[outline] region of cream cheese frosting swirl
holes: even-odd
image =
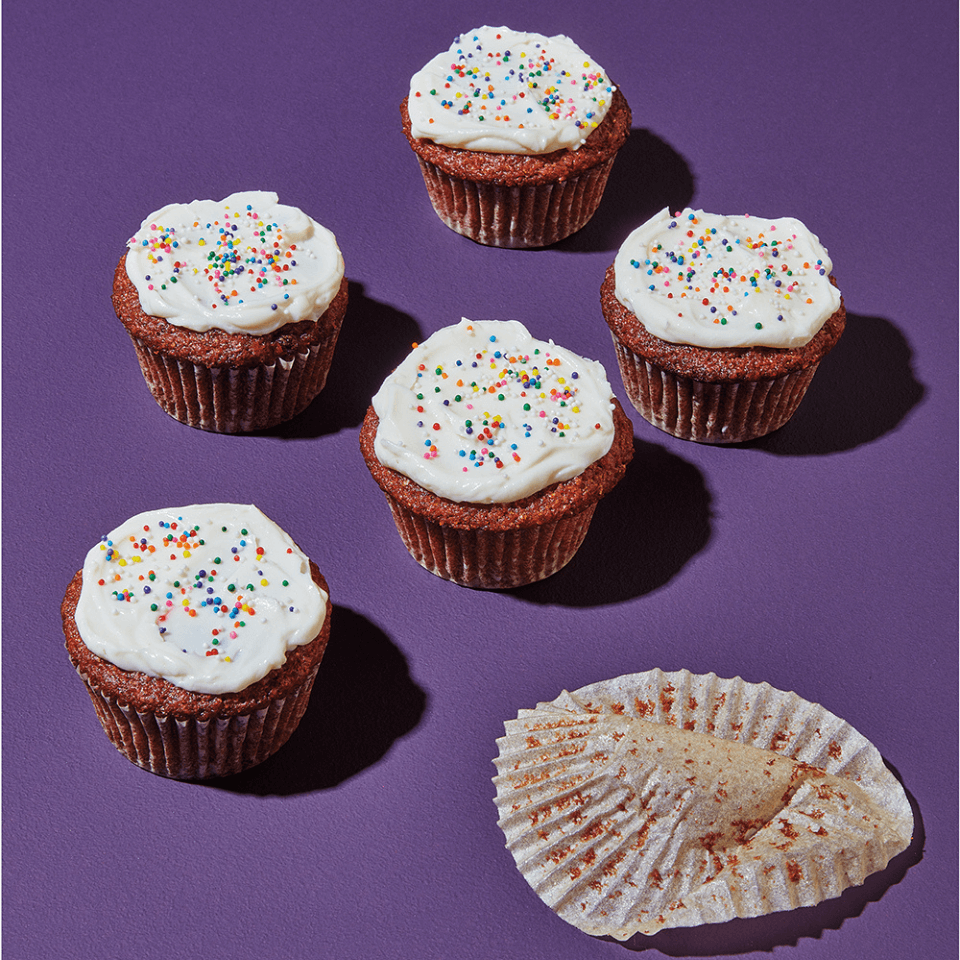
[[[568,37],[517,32],[505,27],[484,26],[459,36],[448,50],[436,56],[412,77],[407,105],[411,123],[411,136],[446,146],[484,152],[516,154],[544,154],[560,149],[577,150],[607,114],[615,89],[602,69]]]
[[[297,208],[280,204],[275,193],[252,191],[233,194],[221,201],[205,200],[171,204],[148,216],[127,245],[126,271],[138,291],[144,313],[166,319],[169,323],[200,332],[216,328],[231,333],[268,334],[290,323],[320,317],[337,294],[344,274],[344,264],[334,234]]]
[[[146,511],[121,524],[88,552],[82,569],[82,587],[74,618],[81,638],[91,651],[122,669],[162,678],[185,690],[214,695],[241,691],[284,663],[288,651],[317,637],[326,617],[327,594],[312,580],[308,559],[284,531],[254,506],[216,503]]]
[[[810,341],[840,305],[840,292],[830,281],[832,263],[819,238],[794,218],[766,219],[754,216],[722,216],[688,208],[672,216],[666,208],[630,234],[615,258],[615,295],[619,301],[636,315],[647,331],[665,341],[709,348],[764,346],[796,349]]]
[[[380,462],[441,497],[456,502],[507,503],[519,500],[553,484],[574,478],[609,451],[614,437],[613,394],[602,365],[549,342],[536,339],[518,321],[473,321],[466,319],[438,331],[411,352],[384,383],[371,402],[379,419],[374,448]]]

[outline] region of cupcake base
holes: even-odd
[[[504,185],[459,179],[446,174],[441,168],[419,157],[421,171],[430,200],[439,218],[452,230],[480,244],[505,248],[524,249],[543,247],[553,244],[580,230],[593,216],[600,203],[615,157],[568,180],[540,185]]]
[[[604,120],[577,151],[562,150],[543,155],[500,154],[452,148],[412,137],[406,99],[401,105],[401,120],[406,137],[417,156],[429,198],[439,218],[454,231],[480,244],[508,248],[535,248],[551,245],[579,231],[593,216],[601,200],[617,153],[630,132],[631,113],[624,96],[617,90]]]
[[[818,364],[771,379],[737,382],[703,382],[666,371],[637,356],[614,337],[618,363],[626,392],[632,404],[647,421],[659,429],[678,438],[712,444],[738,443],[759,438],[783,426],[795,413],[816,371]]]
[[[431,493],[401,474],[382,465],[375,455],[374,442],[379,421],[372,406],[368,409],[360,435],[361,449],[370,472],[383,490],[402,541],[415,560],[431,573],[464,586],[481,589],[508,589],[533,583],[551,576],[570,562],[583,542],[598,502],[620,481],[633,455],[632,425],[618,402],[614,400],[615,437],[610,450],[580,475],[511,504],[456,503]]]
[[[276,700],[252,714],[227,718],[185,719],[138,711],[130,704],[126,704],[97,690],[87,677],[81,674],[102,727],[115,747],[132,762],[153,773],[174,779],[193,780],[227,776],[254,767],[265,760],[284,745],[299,724],[306,709],[317,672],[315,667],[307,681],[285,698]]]
[[[430,520],[407,508],[389,493],[385,492],[398,531],[409,552],[420,565],[435,575],[467,587],[482,589],[508,589],[536,582],[554,574],[572,560],[583,541],[595,510],[596,503],[578,513],[530,528],[511,530],[457,529]]]
[[[325,385],[339,330],[338,326],[324,342],[311,345],[308,350],[289,359],[280,358],[274,363],[239,369],[209,367],[184,361],[152,349],[146,342],[136,337],[132,339],[143,376],[154,398],[165,412],[182,423],[202,430],[221,433],[244,433],[271,428],[293,418],[308,407]]]
[[[254,767],[279,750],[295,731],[307,709],[314,681],[329,638],[332,607],[329,601],[321,633],[313,640],[288,652],[285,664],[240,692],[220,695],[193,693],[162,679],[120,669],[86,648],[73,620],[82,585],[82,571],[77,572],[69,586],[61,610],[68,654],[88,693],[104,732],[119,752],[140,767],[158,775],[181,780],[198,780],[232,775]],[[326,581],[311,561],[311,573],[315,582],[328,593]]]
[[[348,283],[345,277],[335,298],[319,318],[292,323],[267,335],[231,334],[217,328],[199,333],[143,313],[135,286],[126,274],[124,254],[114,274],[113,307],[132,340],[144,379],[160,407],[176,420],[198,429],[221,433],[243,433],[275,427],[305,410],[325,386],[347,305]]]
[[[628,398],[641,415],[654,426],[679,439],[716,444],[741,443],[767,435],[786,424],[798,408],[823,357],[835,346],[844,329],[846,315],[843,303],[807,345],[793,349],[762,347],[708,349],[686,344],[670,344],[647,332],[640,320],[616,298],[614,267],[610,266],[601,288],[601,306],[613,338],[620,371]]]

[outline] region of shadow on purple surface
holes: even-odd
[[[567,566],[546,580],[512,591],[520,600],[574,607],[596,606],[626,601],[658,589],[674,578],[709,541],[711,528],[711,497],[698,468],[658,445],[634,438],[634,458],[620,484],[599,504],[586,537],[576,556]]]
[[[912,352],[904,335],[888,320],[848,313],[846,328],[836,347],[822,362],[798,410],[786,425],[769,436],[744,445],[780,455],[821,455],[850,450],[873,441],[894,430],[923,399],[926,389],[915,377],[912,368]]]
[[[284,439],[299,440],[334,434],[343,429],[357,428],[361,424],[371,397],[377,392],[383,380],[409,352],[411,343],[421,339],[421,331],[412,317],[390,306],[367,297],[360,282],[350,281],[348,306],[325,388],[303,413],[292,420],[264,433]]]
[[[556,245],[553,249],[576,253],[606,251],[616,252],[629,233],[665,207],[675,210],[684,209],[691,201],[695,191],[694,177],[686,160],[668,144],[646,129],[633,128],[625,144],[618,153],[597,212],[582,230]]]
[[[638,934],[621,944],[625,949],[636,952],[655,950],[664,955],[674,957],[719,957],[763,951],[772,952],[776,947],[795,946],[802,939],[820,939],[825,930],[839,930],[844,922],[859,917],[869,904],[878,902],[887,890],[901,881],[909,869],[922,860],[925,840],[925,834],[918,804],[910,792],[906,791],[914,817],[914,832],[910,845],[890,862],[885,869],[867,877],[862,885],[846,889],[840,896],[812,906],[748,919],[736,919],[720,924],[665,930],[648,938]],[[900,781],[899,773],[887,762],[886,764]],[[618,944],[612,937],[595,938]]]
[[[394,742],[417,728],[428,701],[425,693],[411,678],[405,657],[380,629],[350,609],[335,605],[331,640],[320,667],[309,705],[297,730],[283,748],[259,766],[233,777],[207,782],[203,785],[236,792],[267,796],[301,794],[332,788],[378,762],[387,754]]]

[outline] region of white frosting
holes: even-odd
[[[536,339],[518,321],[463,321],[438,331],[411,352],[384,383],[372,401],[379,420],[374,449],[380,462],[440,496],[456,502],[507,503],[526,497],[550,485],[579,475],[609,450],[614,437],[613,394],[602,365],[556,345]]]
[[[327,596],[311,579],[308,559],[284,531],[252,505],[207,504],[142,512],[119,526],[88,552],[83,567],[81,592],[74,619],[87,648],[122,669],[162,678],[186,690],[210,694],[241,691],[284,663],[287,651],[315,639],[325,621]]]
[[[666,341],[712,348],[756,346],[795,348],[808,343],[840,305],[840,292],[829,281],[832,263],[820,240],[795,218],[768,219],[752,216],[720,216],[689,208],[672,217],[666,208],[630,234],[615,258],[616,299],[633,312],[650,333]]]
[[[125,270],[137,289],[144,313],[163,318],[173,324],[200,332],[215,328],[231,333],[267,334],[289,323],[321,316],[337,294],[345,271],[335,235],[297,208],[279,204],[277,194],[265,192],[237,192],[221,201],[198,200],[185,204],[171,204],[150,215],[129,242]]]
[[[615,91],[603,69],[566,36],[547,37],[533,33],[519,33],[508,28],[484,26],[459,36],[450,48],[434,58],[412,77],[408,102],[412,136],[447,146],[477,151],[516,154],[542,154],[561,149],[577,150],[605,116]]]

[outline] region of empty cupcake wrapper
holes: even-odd
[[[765,914],[817,903],[861,882],[909,845],[914,822],[909,800],[874,746],[845,721],[794,693],[736,679],[654,670],[593,684],[518,713],[497,742],[496,806],[507,847],[529,885],[560,917],[587,933],[626,939],[636,934]]]

